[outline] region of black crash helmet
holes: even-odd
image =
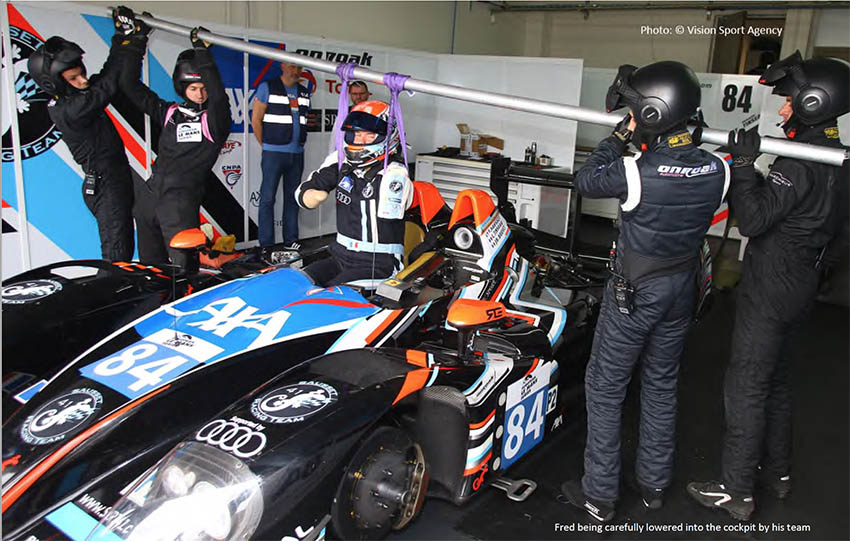
[[[850,111],[850,64],[838,59],[820,57],[803,61],[799,50],[788,57],[772,64],[766,70],[758,82],[773,87],[773,94],[790,97],[795,117],[804,125],[813,126],[842,115]]]
[[[175,91],[181,99],[186,99],[185,91],[190,84],[203,81],[197,65],[196,54],[194,49],[188,49],[181,52],[177,59],[172,77]]]
[[[638,129],[646,134],[661,134],[676,126],[686,123],[696,112],[700,105],[701,93],[699,80],[693,70],[686,65],[675,61],[661,61],[639,68],[632,65],[620,66],[617,76],[608,91],[606,98],[606,107],[609,112],[628,106],[634,113]]]
[[[82,61],[83,49],[76,44],[58,36],[52,36],[29,56],[27,63],[29,74],[43,91],[52,95],[66,95],[72,88],[62,76],[62,72],[75,67],[81,67],[85,75],[85,67]]]

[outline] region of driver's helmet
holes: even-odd
[[[386,142],[389,125],[389,106],[386,102],[375,100],[369,100],[358,104],[353,107],[343,122],[342,129],[346,132],[344,137],[346,161],[356,167],[365,167],[379,161],[383,160],[386,153],[392,154],[399,146],[398,130],[393,130],[388,147]],[[376,133],[377,137],[372,143],[365,145],[354,143],[356,131],[363,131]]]

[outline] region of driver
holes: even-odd
[[[411,203],[413,194],[412,183],[399,155],[399,136],[397,130],[388,135],[389,107],[387,103],[373,100],[362,102],[353,107],[341,127],[345,132],[345,159],[341,167],[337,164],[337,151],[332,152],[318,169],[312,173],[295,191],[295,199],[302,208],[314,209],[325,200],[331,190],[336,189],[336,219],[338,231],[335,241],[330,244],[331,257],[310,264],[303,270],[319,285],[325,287],[365,279],[387,279],[401,268],[403,253],[405,211]],[[384,158],[388,153],[388,164],[384,170]]]

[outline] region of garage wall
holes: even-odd
[[[834,9],[832,10],[823,10],[818,13],[814,41],[814,46],[819,47],[850,47],[850,35],[848,35],[848,28],[850,28],[850,9],[842,10]]]
[[[570,58],[584,58],[585,67],[615,68],[624,63],[641,65],[660,60],[677,60],[689,65],[696,71],[707,71],[712,40],[710,35],[676,34],[674,30],[677,25],[714,27],[714,14],[707,20],[705,10],[610,10],[590,12],[587,18],[580,12],[562,12],[528,13],[527,18],[527,31],[523,56],[548,56]],[[642,26],[667,28],[671,31],[671,35],[654,35],[641,31]]]
[[[489,7],[465,0],[455,2],[437,1],[319,1],[247,2],[243,0],[167,2],[146,0],[127,0],[122,3],[137,11],[149,10],[153,15],[165,18],[169,16],[261,29],[278,30],[292,33],[438,53],[513,55],[521,54],[521,43],[524,30],[523,17],[512,14],[502,14],[491,17]],[[90,1],[82,3],[111,7],[117,1]],[[454,52],[452,50],[452,35],[453,21],[455,26]],[[456,10],[457,18],[452,20]]]

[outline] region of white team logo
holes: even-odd
[[[298,383],[285,386],[274,390],[255,400],[251,407],[252,414],[260,420],[277,424],[299,422],[323,409],[330,404],[336,401],[338,394],[334,388],[322,382],[310,381],[303,381]]]
[[[63,439],[67,434],[82,426],[100,407],[102,403],[102,394],[96,390],[88,388],[79,388],[48,402],[26,419],[21,430],[21,438],[28,443],[35,444],[46,444]]]
[[[44,279],[16,283],[2,288],[2,303],[7,304],[22,304],[39,300],[56,292],[62,289],[62,284],[54,280]]]

